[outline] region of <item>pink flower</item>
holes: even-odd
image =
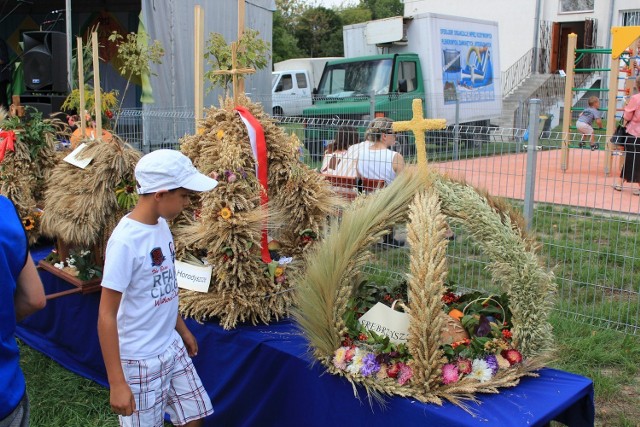
[[[230,173],[227,178],[227,181],[230,183],[232,183],[236,181],[237,177],[234,173]]]
[[[464,358],[459,358],[456,363],[459,373],[463,374],[467,374],[471,373],[472,369],[472,362],[470,359]]]
[[[339,369],[344,370],[347,368],[345,358],[347,350],[347,347],[340,347],[335,351],[333,361],[334,366]]]
[[[459,381],[459,372],[458,367],[454,364],[450,363],[444,365],[442,371],[442,381],[444,385],[448,384]]]
[[[399,362],[398,365],[401,365],[399,371],[397,378],[398,382],[399,385],[403,385],[408,382],[411,378],[413,373],[412,368],[408,365],[401,362]]]

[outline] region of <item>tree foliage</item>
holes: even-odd
[[[233,66],[231,45],[227,44],[223,36],[218,33],[210,33],[209,37],[206,44],[206,48],[204,56],[209,66],[209,70],[205,74],[205,78],[212,84],[206,89],[209,91],[216,86],[220,87],[227,91],[232,80],[232,75],[228,74],[216,74],[215,71],[220,70],[230,70]],[[270,44],[259,37],[259,32],[251,29],[246,29],[238,42],[236,65],[237,68],[252,68],[256,71],[265,67],[268,63],[270,56]]]
[[[306,57],[339,56],[343,55],[343,26],[364,22],[371,20],[403,15],[403,5],[401,0],[360,0],[358,5],[345,5],[346,1],[339,6],[329,9],[321,6],[317,6],[318,2],[299,0],[276,0],[277,9],[273,17],[273,61],[277,62],[296,57]]]

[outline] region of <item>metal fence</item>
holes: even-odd
[[[619,183],[619,169],[625,158],[622,151],[614,151],[610,174],[605,173],[607,135],[595,135],[600,149],[580,148],[581,134],[568,134],[569,148],[564,154],[561,148],[565,135],[553,129],[546,129],[539,119],[540,103],[530,105],[528,126],[520,128],[500,128],[488,126],[453,125],[444,130],[427,132],[427,151],[430,165],[443,173],[461,179],[496,196],[507,198],[524,212],[526,220],[540,242],[539,255],[544,265],[555,272],[558,284],[557,311],[578,320],[632,334],[640,334],[640,283],[634,275],[640,270],[640,197],[632,192],[640,187],[626,182],[619,191],[613,187]],[[123,112],[116,131],[136,147],[144,152],[163,147],[176,147],[180,136],[194,132],[193,112],[147,111],[134,110]],[[449,243],[448,258],[450,266],[449,283],[461,288],[496,291],[486,267],[490,262],[466,232],[452,223],[455,238]],[[377,280],[402,280],[408,269],[408,248],[402,245],[405,238],[404,226],[394,228],[393,238],[381,242],[372,249],[374,259],[364,271]],[[286,132],[296,134],[303,143],[310,127],[323,130],[326,140],[330,141],[336,128],[346,123],[363,130],[369,120],[356,119],[275,117]],[[416,162],[413,134],[399,134],[396,150],[401,152],[408,164]],[[322,166],[324,142],[322,146],[304,149],[304,161],[317,170]]]

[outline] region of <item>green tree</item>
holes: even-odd
[[[298,40],[294,34],[293,27],[289,28],[291,26],[287,23],[288,18],[284,16],[280,10],[276,10],[273,16],[273,30],[272,41],[273,51],[272,51],[274,63],[282,61],[291,58],[300,57],[304,55],[303,51],[298,46]]]
[[[206,43],[206,48],[204,56],[210,68],[203,76],[212,84],[207,88],[207,92],[211,90],[216,86],[220,87],[227,91],[232,80],[232,76],[228,74],[216,74],[215,71],[220,70],[228,70],[232,69],[232,52],[231,45],[227,44],[223,36],[218,33],[210,33],[209,38]],[[254,68],[256,71],[265,67],[268,63],[270,48],[270,44],[266,42],[259,37],[259,32],[251,29],[246,29],[239,40],[237,52],[236,65],[239,68]]]
[[[361,0],[360,7],[370,10],[372,13],[372,19],[381,19],[396,16],[403,16],[404,11],[404,7],[401,0]]]
[[[322,7],[317,7],[308,9],[303,12],[296,27],[295,35],[298,39],[298,45],[305,53],[308,57],[339,56],[343,54],[342,37],[342,23],[337,13],[333,10]]]
[[[343,26],[348,25],[365,22],[372,20],[372,11],[362,7],[349,7],[336,11],[341,20]]]

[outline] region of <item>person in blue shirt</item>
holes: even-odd
[[[7,198],[0,195],[0,299],[1,303],[0,308],[0,426],[25,427],[29,425],[29,406],[24,377],[19,364],[19,351],[15,336],[16,323],[36,311],[44,307],[46,302],[43,286],[33,261],[28,251],[28,240],[22,223],[12,202]]]
[[[583,135],[580,143],[580,147],[585,146],[585,140],[589,138],[591,149],[593,151],[599,148],[597,143],[595,143],[595,139],[593,125],[594,120],[600,129],[602,126],[601,114],[599,110],[600,104],[599,100],[597,96],[591,96],[588,100],[588,107],[584,109],[578,118],[576,124],[577,130]]]

